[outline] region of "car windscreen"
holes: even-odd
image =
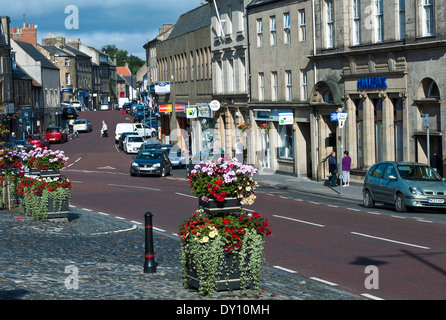
[[[136,158],[136,159],[147,160],[161,160],[162,158],[162,152],[152,151],[150,152],[140,152]]]
[[[399,174],[401,178],[406,180],[429,181],[440,181],[442,180],[438,173],[429,166],[417,165],[412,165],[406,164],[404,165],[399,165],[397,166]]]
[[[77,120],[73,123],[76,124],[86,124],[86,120]]]
[[[144,141],[142,137],[138,136],[129,136],[128,141],[129,142],[142,142]]]

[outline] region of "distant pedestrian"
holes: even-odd
[[[235,150],[235,156],[239,162],[243,164],[244,158],[243,154],[244,150],[244,148],[243,143],[239,140],[241,139],[237,139],[237,143],[236,143],[234,148]]]
[[[104,120],[102,122],[101,136],[104,137],[108,137],[108,128]]]
[[[344,156],[342,159],[342,172],[343,186],[350,186],[350,177],[351,163],[351,159],[349,156],[349,152],[347,151],[344,152]]]
[[[328,158],[329,170],[330,175],[331,173],[331,186],[334,187],[336,186],[336,181],[338,169],[336,157],[336,154],[333,150],[331,154]]]
[[[75,140],[79,139],[79,135],[77,130],[75,129],[73,129],[73,132],[70,139],[72,139],[70,140],[77,139]]]

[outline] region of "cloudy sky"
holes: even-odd
[[[42,43],[40,39],[49,37],[50,32],[55,36],[64,36],[67,40],[79,38],[82,43],[99,49],[104,45],[113,44],[144,60],[145,56],[143,46],[147,40],[152,39],[157,35],[159,28],[168,23],[175,24],[180,15],[199,6],[202,0],[101,0],[0,0],[1,16],[9,16],[11,20],[11,27],[22,27],[24,21],[37,25],[37,33],[38,43]]]

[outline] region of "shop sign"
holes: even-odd
[[[374,88],[387,88],[388,86],[386,80],[387,82],[387,77],[374,77],[370,78],[361,78],[357,80],[357,89]]]
[[[185,112],[186,108],[186,104],[184,103],[177,103],[179,104],[175,104],[175,111],[178,112]]]
[[[286,110],[272,109],[274,110],[266,109],[254,109],[254,114],[255,120],[260,121],[273,121],[278,122],[279,120],[279,115],[283,113],[284,114],[293,114],[293,110]]]
[[[198,117],[203,118],[212,118],[213,116],[212,111],[207,103],[202,105],[198,105]]]
[[[294,114],[292,113],[280,113],[279,116],[279,125],[292,125],[294,122]]]
[[[197,108],[193,107],[187,107],[187,109],[186,114],[188,119],[196,119],[198,116]]]
[[[158,94],[170,94],[170,82],[159,82],[155,83],[155,93]]]
[[[168,113],[172,112],[172,104],[160,104],[159,107],[159,112],[162,113]]]
[[[210,106],[211,110],[215,112],[219,110],[220,108],[220,102],[216,100],[213,100],[210,104]]]

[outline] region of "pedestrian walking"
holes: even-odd
[[[101,135],[103,137],[108,137],[108,128],[104,120],[102,120],[102,124]]]
[[[244,148],[243,143],[239,140],[241,139],[237,139],[237,143],[236,143],[234,148],[235,150],[235,156],[239,162],[243,164],[244,160],[243,154],[244,150]]]
[[[73,132],[70,139],[73,140],[75,138],[76,140],[79,139],[79,135],[77,130],[73,128]]]
[[[349,152],[347,151],[344,152],[344,156],[342,159],[342,170],[343,186],[350,186],[350,177],[351,163],[351,159],[349,156]]]
[[[336,186],[336,181],[338,169],[335,150],[334,152],[333,150],[331,154],[328,158],[329,170],[330,175],[331,173],[331,186],[334,187]]]

